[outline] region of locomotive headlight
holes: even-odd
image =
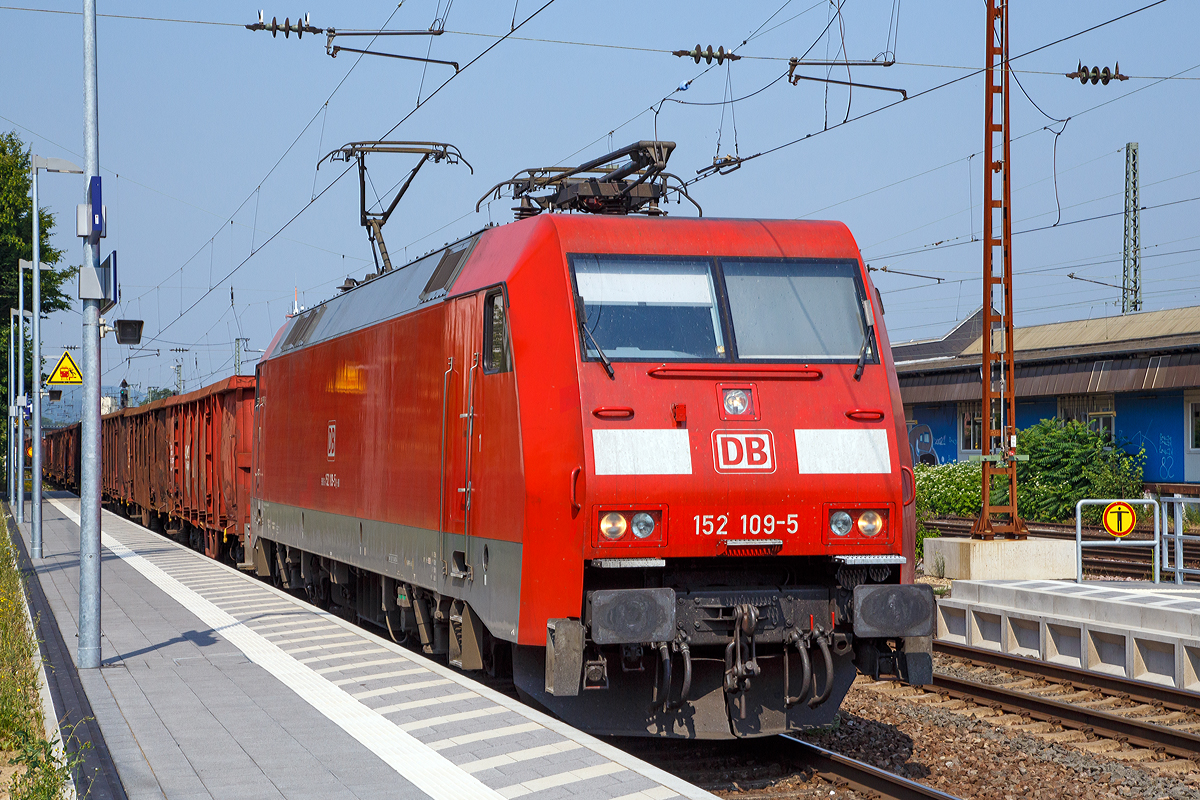
[[[874,536],[882,530],[883,526],[883,522],[882,518],[877,512],[868,510],[859,517],[858,524],[858,528],[863,535],[870,537]]]
[[[632,529],[636,538],[641,539],[645,539],[649,537],[654,533],[655,527],[655,522],[652,516],[644,512],[639,512],[632,517]]]
[[[750,404],[748,395],[743,389],[731,389],[724,392],[723,401],[725,411],[731,415],[741,415],[746,413],[749,409]]]
[[[626,532],[627,528],[627,524],[623,516],[616,512],[609,512],[601,518],[600,525],[601,532],[608,540],[619,540]],[[653,520],[651,520],[651,530],[653,526]]]
[[[837,511],[830,516],[830,529],[833,534],[837,536],[846,536],[850,531],[853,525],[852,517],[846,511]]]

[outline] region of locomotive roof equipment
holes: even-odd
[[[559,167],[529,168],[493,187],[477,203],[476,212],[489,197],[499,198],[504,187],[512,187],[514,199],[521,202],[514,210],[517,219],[523,219],[547,211],[571,211],[623,215],[638,213],[651,216],[666,215],[658,204],[670,191],[686,199],[703,215],[701,206],[687,194],[685,183],[679,177],[665,171],[666,163],[676,146],[674,142],[646,140],[637,142],[573,168]],[[668,185],[672,177],[679,186]],[[625,164],[615,163],[628,158]]]
[[[393,269],[382,234],[382,228],[387,222],[422,166],[428,161],[466,164],[473,175],[473,169],[455,145],[436,142],[385,141],[352,142],[330,152],[318,162],[317,168],[326,161],[357,161],[360,187],[360,223],[367,231],[376,265],[376,276]],[[419,154],[423,156],[412,170],[385,211],[371,211],[367,205],[365,192],[367,179],[365,157],[367,153]]]

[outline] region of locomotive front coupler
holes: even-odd
[[[843,655],[852,648],[854,642],[852,634],[823,630],[817,627],[807,631],[794,630],[785,644],[783,651],[784,691],[784,706],[790,708],[805,699],[811,688],[813,695],[808,702],[809,708],[815,708],[828,700],[833,688],[833,655]],[[791,696],[789,652],[792,647],[796,649],[801,659],[802,671],[799,695]],[[813,660],[812,649],[822,658],[825,672],[825,683],[820,692],[815,691],[816,674],[812,667]]]
[[[725,663],[724,692],[732,694],[746,691],[750,686],[750,678],[758,676],[762,671],[757,661],[757,651],[755,634],[758,622],[758,608],[750,603],[742,603],[735,608],[732,635],[725,649],[724,657]]]

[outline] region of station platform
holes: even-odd
[[[1156,584],[1148,582],[1099,581],[997,580],[959,580],[952,583],[951,597],[938,600],[937,639],[1200,693],[1200,584]]]
[[[44,508],[44,558],[34,565],[43,605],[42,638],[47,642],[47,611],[57,625],[58,642],[72,662],[53,664],[52,695],[75,682],[87,697],[54,697],[60,720],[69,710],[93,716],[93,758],[98,748],[113,768],[95,767],[78,788],[81,796],[94,778],[91,797],[166,798],[435,798],[442,800],[569,797],[602,800],[663,800],[714,796],[614,747],[471,680],[463,674],[403,648],[110,513],[102,518],[102,668],[75,669],[78,597],[78,499],[63,493],[49,493]],[[28,549],[28,524],[19,527]]]

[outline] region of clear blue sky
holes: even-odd
[[[981,304],[981,196],[984,80],[980,74],[846,124],[842,123],[899,99],[894,93],[779,80],[789,56],[832,57],[841,49],[842,32],[829,1],[591,3],[557,0],[467,69],[393,131],[389,138],[454,142],[474,167],[428,164],[384,231],[396,263],[510,216],[511,201],[473,209],[487,188],[526,167],[577,163],[639,139],[654,138],[657,102],[657,137],[678,142],[669,169],[688,179],[720,153],[747,156],[813,134],[810,138],[695,185],[691,191],[708,216],[840,219],[850,226],[868,263],[945,279],[944,283],[876,272],[893,341],[940,335]],[[174,385],[173,363],[181,358],[188,390],[232,374],[234,336],[263,349],[290,311],[295,289],[306,306],[330,296],[347,275],[361,276],[372,266],[369,245],[358,220],[356,175],[338,164],[314,170],[318,156],[348,141],[379,138],[454,73],[447,67],[350,54],[326,56],[324,36],[283,39],[239,27],[257,19],[258,6],[219,0],[207,3],[101,2],[100,14],[177,18],[229,24],[207,25],[106,17],[99,19],[101,156],[110,221],[102,252],[120,251],[123,306],[110,317],[142,318],[159,356],[133,353],[105,337],[105,384]],[[1017,324],[1067,320],[1119,313],[1119,290],[1066,278],[1067,273],[1120,284],[1125,142],[1140,142],[1142,203],[1148,207],[1200,197],[1200,154],[1195,147],[1200,67],[1192,40],[1200,24],[1200,3],[1170,1],[1016,61],[1020,80],[1041,109],[1056,119],[1071,117],[1055,151],[1049,121],[1017,89],[1012,101],[1015,230],[1062,225],[1015,238]],[[0,22],[8,34],[0,58],[0,129],[14,129],[41,155],[83,160],[81,16],[2,8]],[[897,65],[853,69],[853,80],[906,89],[910,97],[984,65],[985,3],[844,0],[845,53],[866,61],[893,47]],[[307,11],[317,27],[423,29],[446,14],[445,36],[380,39],[372,48],[467,63],[546,1],[491,2],[410,0],[404,3],[316,3],[265,8],[267,20]],[[1147,310],[1200,304],[1200,200],[1142,212],[1143,288]],[[1015,56],[1147,5],[1150,0],[1059,4],[1013,0],[1011,53]],[[56,243],[78,264],[82,249],[69,228],[84,185],[77,176],[43,175],[41,201],[61,218]],[[64,311],[44,325],[47,359],[80,339],[81,315]],[[697,44],[737,48],[744,60],[712,69],[663,52]],[[1062,76],[1081,61],[1106,67],[1118,62],[1130,81],[1085,87]],[[382,196],[412,162],[382,157],[373,164],[373,184]],[[45,0],[23,6],[77,13],[81,5]]]

